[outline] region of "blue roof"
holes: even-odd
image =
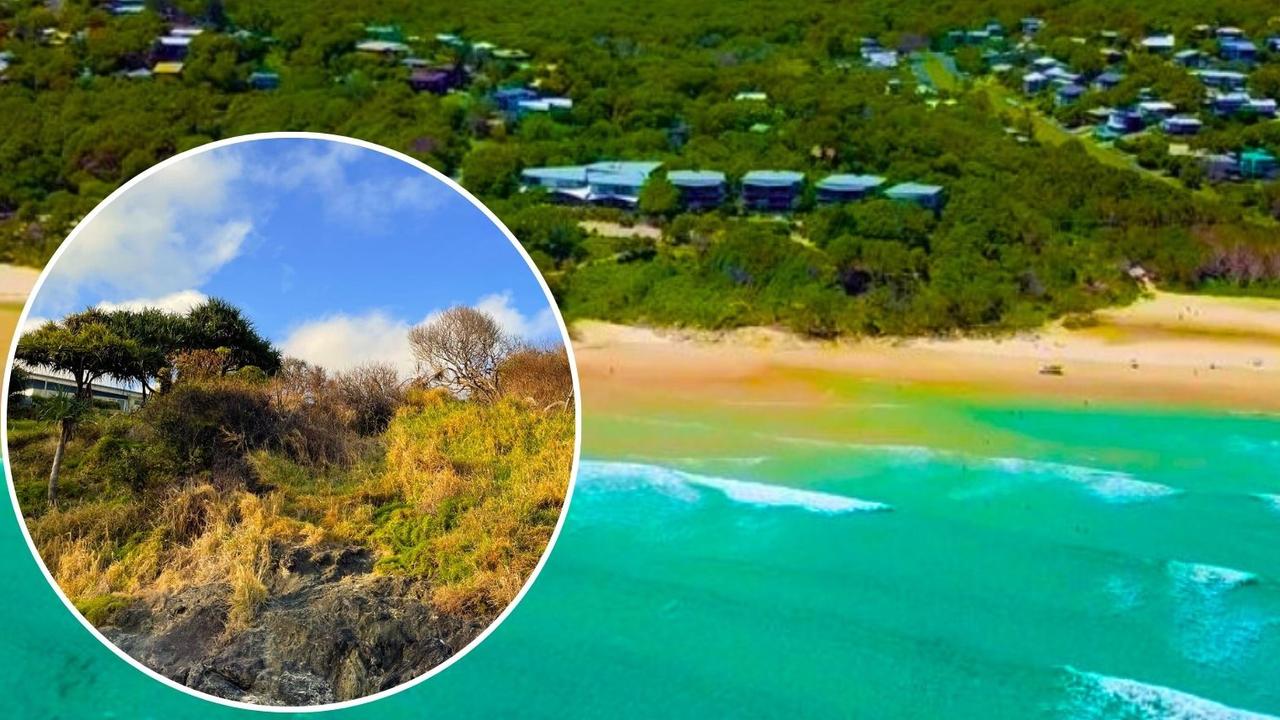
[[[835,174],[826,177],[816,184],[816,188],[827,190],[847,191],[856,190],[868,190],[880,186],[885,182],[885,178],[871,175]]]
[[[727,181],[724,172],[714,171],[686,170],[674,170],[667,173],[667,179],[674,185],[686,187],[710,187],[722,185]]]
[[[1059,88],[1057,92],[1059,95],[1066,96],[1081,96],[1085,91],[1080,85],[1069,84]]]
[[[587,168],[583,166],[555,166],[553,167],[541,167],[527,168],[522,171],[522,176],[531,178],[576,181],[586,184],[587,178]]]
[[[743,185],[749,185],[769,187],[783,187],[801,184],[804,179],[803,173],[791,171],[755,170],[745,174],[742,179]]]
[[[1096,80],[1100,82],[1115,82],[1117,83],[1123,80],[1123,75],[1113,71],[1107,71],[1098,76]]]
[[[914,182],[908,182],[895,185],[886,191],[887,196],[894,199],[912,199],[920,197],[930,197],[942,193],[944,189],[940,186],[916,183]]]
[[[644,178],[663,165],[657,161],[597,161],[586,166],[587,170],[594,173],[602,173],[626,175],[638,175]]]
[[[588,173],[588,180],[592,186],[619,186],[633,188],[640,188],[647,182],[647,175],[634,173],[616,173],[593,171]]]
[[[537,92],[531,89],[524,87],[509,87],[499,89],[493,92],[493,96],[499,98],[534,98],[538,96]]]

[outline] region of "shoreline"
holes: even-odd
[[[610,411],[679,402],[736,397],[750,403],[822,404],[830,395],[822,390],[824,380],[858,380],[923,387],[962,395],[1018,398],[1078,405],[1151,405],[1265,413],[1280,412],[1280,300],[1154,293],[1130,306],[1098,311],[1089,326],[1070,330],[1060,323],[1002,338],[811,340],[772,328],[749,328],[720,332],[651,329],[580,320],[571,327],[587,411]],[[1061,366],[1061,376],[1041,372],[1050,365]]]

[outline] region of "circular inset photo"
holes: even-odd
[[[577,381],[566,331],[546,285],[510,232],[454,182],[406,156],[346,138],[296,133],[249,136],[194,149],[147,171],[118,190],[81,222],[49,264],[28,303],[9,356],[4,429],[11,492],[30,545],[51,583],[83,623],[116,653],[164,683],[227,704],[294,710],[341,707],[387,694],[439,671],[480,642],[514,607],[540,570],[560,528],[576,466],[579,434]]]

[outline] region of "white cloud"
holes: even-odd
[[[559,336],[559,327],[554,314],[548,306],[531,316],[523,315],[513,304],[510,290],[505,292],[486,295],[476,302],[473,307],[492,316],[502,329],[511,336],[530,341],[543,340]]]
[[[29,316],[26,320],[21,329],[22,333],[30,332],[40,327],[52,319],[48,317],[36,316]]]
[[[98,304],[99,308],[109,311],[121,309],[134,310],[139,310],[147,308],[155,308],[174,313],[184,313],[207,300],[208,296],[198,290],[188,289],[153,298],[137,298],[116,302],[104,301]]]
[[[330,219],[367,232],[392,230],[384,221],[388,212],[403,209],[429,210],[441,205],[454,192],[424,172],[403,176],[356,180],[349,175],[349,170],[363,163],[367,165],[374,151],[341,143],[307,143],[293,148],[269,164],[254,166],[247,170],[248,176],[256,182],[290,190],[305,188],[323,197],[318,207]]]
[[[55,305],[69,303],[80,288],[91,285],[104,295],[158,297],[201,285],[214,273],[240,254],[254,226],[235,206],[234,186],[241,173],[241,164],[234,156],[214,151],[186,158],[155,173],[106,206],[65,250],[41,294],[49,293]]]
[[[406,377],[414,372],[414,363],[407,336],[411,325],[376,310],[362,315],[339,314],[304,323],[293,330],[280,345],[284,354],[336,371],[346,370],[365,363],[382,362],[394,366]]]
[[[416,323],[410,323],[378,311],[358,315],[340,314],[306,322],[296,327],[280,344],[285,355],[302,359],[334,371],[340,371],[371,362],[387,363],[395,367],[406,377],[411,376],[416,368],[408,338],[409,331],[415,325],[429,322],[441,312],[435,310]],[[535,341],[558,338],[559,327],[549,307],[530,316],[522,313],[513,306],[511,293],[506,291],[484,296],[471,306],[491,315],[506,332],[520,339]]]

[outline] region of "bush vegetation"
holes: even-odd
[[[542,402],[549,397],[572,399],[572,382],[564,353],[522,348],[504,361],[515,365],[513,391],[491,398],[463,397],[423,380],[407,385],[388,367],[368,367],[335,374],[297,360],[285,359],[274,374],[223,371],[220,351],[189,351],[142,407],[131,413],[97,408],[83,410],[63,451],[62,478],[57,505],[47,502],[47,472],[59,445],[60,426],[41,419],[35,408],[12,406],[9,430],[13,474],[22,510],[41,557],[66,594],[92,623],[106,623],[138,597],[201,585],[224,588],[229,632],[248,626],[284,576],[288,548],[365,547],[378,559],[376,571],[402,574],[427,581],[441,610],[476,619],[493,618],[517,593],[545,550],[563,503],[573,455],[575,426],[573,402]]]
[[[1192,192],[1206,183],[1196,167],[1154,142],[1139,148],[1141,162],[1173,177],[1102,163],[1079,143],[1015,142],[1008,129],[1029,130],[1032,116],[960,81],[940,91],[956,104],[927,104],[916,92],[909,60],[892,72],[866,68],[858,53],[863,36],[903,51],[924,50],[948,31],[997,20],[1013,33],[1026,14],[1044,17],[1043,47],[1082,69],[1097,69],[1099,31],[1112,30],[1128,41],[1159,29],[1187,38],[1199,23],[1233,24],[1257,39],[1275,31],[1271,0],[1242,0],[1212,11],[1190,0],[1133,2],[1121,12],[1102,0],[987,4],[884,0],[814,5],[770,0],[704,3],[657,0],[640,16],[608,2],[548,5],[532,16],[495,0],[445,4],[339,0],[318,13],[311,2],[281,0],[270,5],[204,0],[158,0],[149,8],[212,28],[194,42],[182,79],[139,81],[116,74],[139,66],[165,24],[156,12],[115,19],[89,0],[67,0],[56,13],[37,3],[0,4],[4,48],[15,54],[0,92],[0,115],[10,121],[0,145],[0,258],[41,265],[77,219],[121,182],[167,156],[212,140],[256,131],[313,130],[349,134],[406,152],[461,180],[496,210],[542,267],[568,316],[711,327],[774,322],[813,334],[999,331],[1130,299],[1139,291],[1125,273],[1140,264],[1161,288],[1274,295],[1280,277],[1274,218],[1280,215],[1280,186],[1245,183]],[[728,205],[704,216],[678,213],[668,184],[658,180],[644,192],[639,215],[593,208],[549,207],[538,193],[519,194],[519,171],[530,166],[589,162],[602,159],[655,159],[670,169],[703,168],[726,171],[732,185],[749,169],[799,169],[814,179],[831,172],[866,172],[945,186],[951,200],[937,218],[879,204],[843,209],[804,207],[775,228]],[[354,51],[366,23],[398,24],[417,55],[435,63],[466,59],[476,70],[467,89],[443,96],[411,92],[400,64]],[[1110,105],[1131,102],[1144,86],[1193,107],[1204,92],[1198,82],[1164,62],[1136,55],[1127,60],[1126,81],[1105,98]],[[575,107],[562,117],[502,118],[489,95],[498,86],[536,83],[542,91],[571,96]],[[1280,124],[1215,121],[1192,144],[1211,151],[1256,146],[1280,153]],[[529,64],[462,57],[432,40],[441,31],[529,51]],[[665,233],[657,244],[589,237],[580,220],[654,221]],[[280,89],[252,92],[244,81],[256,67],[280,72]],[[1259,95],[1278,88],[1273,54],[1249,80]],[[60,46],[40,42],[46,28],[87,34]],[[736,102],[742,90],[767,93],[766,102]]]

